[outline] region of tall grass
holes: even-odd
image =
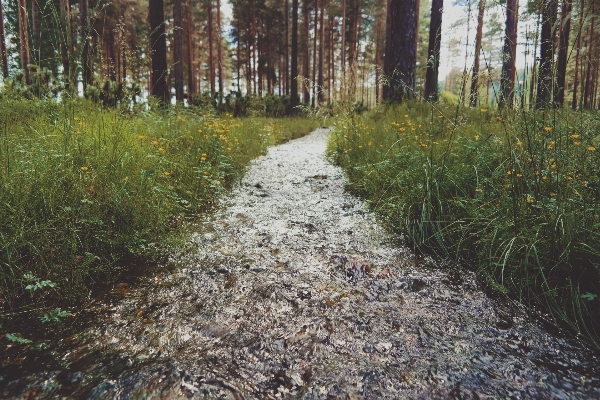
[[[267,146],[306,134],[318,125],[315,121],[286,119],[234,119],[229,114],[222,117],[176,108],[161,113],[149,112],[128,113],[102,109],[93,103],[82,101],[37,101],[0,99],[0,297],[8,308],[22,307],[40,299],[40,294],[30,297],[36,287],[44,287],[53,301],[85,297],[93,280],[116,277],[133,257],[149,258],[170,233],[180,228],[184,220],[194,218],[241,175],[249,161],[264,152]],[[55,285],[40,285],[49,281]]]
[[[530,111],[503,111],[458,109],[454,106],[409,103],[399,106],[377,108],[364,116],[354,116],[338,123],[328,154],[346,170],[350,178],[350,189],[364,196],[394,229],[407,233],[412,243],[423,251],[439,255],[476,269],[488,285],[512,297],[544,308],[555,322],[568,327],[594,341],[598,346],[600,329],[600,208],[600,117],[599,113],[562,110]]]

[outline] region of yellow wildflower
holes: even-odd
[[[159,142],[155,140],[153,142],[152,140],[152,145],[156,145],[154,146],[158,145]]]
[[[578,134],[575,134],[571,135],[571,137],[572,139],[576,139],[580,137],[580,135]]]
[[[544,129],[546,130],[544,131],[550,132],[552,129],[552,127],[548,126],[547,125]]]
[[[82,166],[81,169],[81,171],[88,171],[88,167],[86,166]]]
[[[165,149],[161,147],[157,149],[159,150],[157,151],[163,152],[164,150]]]
[[[582,143],[578,141],[572,143],[576,146],[578,146]]]
[[[588,148],[589,151],[594,151],[597,149],[592,145],[591,144]]]
[[[480,111],[482,112],[480,113],[486,113],[488,110],[484,108],[483,107]]]
[[[166,171],[164,173],[165,176],[169,176],[170,174],[170,172]]]
[[[141,140],[145,138],[145,136],[141,135],[139,135],[138,138],[139,139]]]

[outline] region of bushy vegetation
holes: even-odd
[[[600,343],[600,199],[600,117],[599,113],[562,110],[518,111],[466,110],[451,106],[433,106],[426,104],[407,103],[399,106],[377,108],[364,116],[352,116],[338,123],[328,154],[346,170],[350,178],[349,188],[362,195],[392,228],[407,234],[411,242],[424,252],[431,252],[475,268],[490,287],[533,305],[541,305],[558,322]]]
[[[317,126],[316,121],[291,119],[270,120],[265,118],[234,119],[230,113],[217,116],[192,109],[173,108],[163,112],[143,111],[143,106],[136,112],[103,109],[96,103],[84,101],[35,101],[5,97],[0,99],[0,252],[0,298],[13,310],[47,298],[47,304],[88,295],[93,280],[113,278],[126,268],[132,257],[151,258],[170,232],[178,231],[185,220],[194,218],[242,174],[248,162],[264,152],[267,146],[306,134]]]

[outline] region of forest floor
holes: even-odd
[[[74,335],[60,339],[51,352],[23,356],[21,363],[0,370],[1,397],[134,398],[314,398],[600,398],[600,362],[597,354],[583,344],[527,317],[522,307],[492,299],[478,287],[473,274],[435,260],[421,257],[401,245],[401,238],[391,236],[361,201],[344,191],[346,179],[341,169],[330,164],[324,156],[329,132],[321,128],[309,135],[270,149],[267,154],[252,162],[240,185],[224,198],[217,212],[198,222],[193,240],[194,250],[173,257],[170,269],[141,279],[136,285],[122,283],[76,318],[86,327]]]

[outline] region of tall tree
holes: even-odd
[[[475,107],[478,101],[479,87],[479,80],[480,60],[481,46],[483,34],[483,28],[485,8],[485,0],[479,0],[478,11],[478,20],[475,44],[474,64],[473,65],[471,86],[470,97],[470,106]]]
[[[540,44],[541,49],[540,53],[540,63],[538,73],[538,82],[536,102],[536,108],[542,108],[548,106],[552,100],[553,78],[554,42],[554,27],[556,19],[557,7],[557,0],[545,0],[544,5]]]
[[[325,47],[324,38],[325,34],[324,29],[324,20],[325,4],[322,4],[320,13],[319,32],[319,60],[318,77],[317,81],[318,85],[318,102],[323,102],[324,100],[324,53]]]
[[[208,38],[209,54],[209,58],[208,63],[210,84],[211,96],[214,97],[215,91],[215,70],[214,63],[213,46],[214,42],[213,35],[213,0],[208,0],[206,5],[207,9],[206,11],[208,16],[207,23]]]
[[[585,84],[584,91],[584,99],[583,97],[584,108],[592,108],[593,104],[593,89],[592,72],[595,66],[594,59],[594,51],[597,44],[594,27],[595,23],[595,1],[592,0],[591,7],[591,18],[588,30],[589,35],[588,42],[587,63]]]
[[[443,0],[433,0],[431,10],[431,18],[429,36],[428,55],[426,76],[425,87],[425,91],[424,95],[426,100],[437,102],[438,98],[438,92],[437,88],[438,84],[438,76],[441,41],[442,14],[443,8]],[[478,59],[478,55],[476,55],[476,59]]]
[[[291,55],[291,101],[290,99],[291,114],[296,114],[299,98],[298,97],[298,0],[292,0],[292,35],[291,44],[292,48]]]
[[[395,102],[400,102],[404,99],[414,97],[416,61],[416,22],[418,18],[417,11],[417,0],[390,0],[388,10],[390,23],[388,27],[385,57],[385,72],[389,80],[389,85],[384,86],[383,96],[384,100]]]
[[[38,0],[31,0],[31,7],[32,37],[32,52],[34,55],[34,60],[37,59],[38,66],[40,63],[39,57],[40,53],[41,33],[41,21],[40,10]],[[64,0],[61,0],[60,4],[61,14],[64,9]]]
[[[184,96],[184,89],[183,91],[184,81],[183,54],[183,27],[182,14],[183,10],[182,4],[182,0],[173,0],[173,39],[174,61],[175,89],[176,102],[183,102]]]
[[[497,105],[501,108],[505,106],[512,107],[514,95],[514,89],[516,70],[516,55],[517,35],[518,13],[518,0],[507,0],[506,15],[506,26],[503,50],[503,61],[501,79],[500,97]]]
[[[219,85],[218,84],[220,98],[223,96],[224,84],[223,66],[222,47],[222,39],[221,16],[221,5],[220,0],[217,0],[216,11],[217,22],[216,20],[217,28],[217,65]]]
[[[313,54],[312,75],[313,79],[312,84],[313,91],[312,96],[312,107],[315,108],[317,85],[317,72],[316,68],[317,62],[317,40],[318,36],[319,8],[319,0],[314,0],[315,7],[314,10],[314,22],[313,26],[314,30],[313,45]]]
[[[285,45],[284,49],[285,65],[283,70],[284,72],[284,89],[285,95],[290,95],[289,88],[289,70],[290,66],[289,53],[289,0],[285,0],[285,12],[284,16],[285,24],[285,31],[284,35]]]
[[[28,30],[27,9],[27,5],[26,0],[18,0],[18,8],[19,30],[20,47],[21,63],[22,68],[25,78],[26,83],[30,85],[31,81],[29,67],[29,45]]]
[[[577,33],[575,63],[573,85],[572,109],[577,109],[577,97],[579,82],[579,67],[581,47],[581,40],[584,22],[584,18],[585,0],[580,0],[579,5],[579,21]]]
[[[570,16],[572,8],[572,0],[563,0],[562,2],[561,17],[559,29],[559,42],[557,66],[556,79],[556,87],[557,91],[555,97],[555,105],[560,106],[564,105],[566,76],[568,58],[569,37],[571,26],[571,20]]]
[[[303,5],[302,9],[303,15],[303,38],[302,42],[303,50],[303,72],[302,70],[303,79],[310,80],[310,64],[309,41],[310,41],[309,34],[309,17],[310,15],[309,0],[303,0]],[[310,102],[310,94],[307,83],[302,81],[303,93],[303,102],[307,104]]]
[[[8,61],[6,44],[5,40],[4,17],[2,1],[0,0],[0,62],[2,65],[2,72],[4,80],[8,79]]]
[[[170,97],[167,82],[167,76],[168,72],[167,65],[167,54],[164,18],[164,5],[163,0],[149,0],[149,14],[150,36],[151,62],[151,94],[160,100],[163,104],[168,104]]]
[[[80,30],[82,45],[81,55],[82,75],[84,92],[88,85],[92,84],[93,81],[90,54],[90,42],[91,40],[89,28],[89,5],[88,0],[79,0],[80,16]]]
[[[342,21],[341,42],[341,54],[340,59],[342,76],[341,79],[341,83],[340,92],[343,100],[345,96],[346,80],[346,13],[347,9],[346,8],[346,0],[342,0],[341,23]]]
[[[192,6],[192,0],[187,0],[185,8],[186,28],[187,62],[188,94],[190,99],[196,92],[195,65],[195,49],[193,35],[193,23],[191,10]]]

